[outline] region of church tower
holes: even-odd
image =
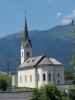
[[[24,61],[28,58],[32,56],[32,46],[31,41],[28,34],[28,30],[26,16],[25,19],[25,28],[23,34],[22,32],[21,45],[21,64],[25,62]]]

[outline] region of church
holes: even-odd
[[[46,55],[42,55],[33,57],[32,54],[32,44],[30,38],[28,34],[28,29],[26,17],[25,18],[25,28],[23,33],[20,34],[22,34],[21,37],[22,35],[21,40],[21,51],[20,49],[21,57],[21,63],[18,67],[17,72],[17,83],[18,87],[23,87],[34,88],[38,88],[45,85],[46,84],[52,84],[57,85],[64,84],[64,65],[60,62],[54,58],[45,56]]]

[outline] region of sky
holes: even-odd
[[[51,28],[57,25],[58,25],[62,24],[60,25],[68,24],[72,21],[71,20],[75,18],[75,0],[0,0],[0,37],[3,37],[7,35],[10,35],[17,32],[23,31],[24,29],[25,15],[27,18],[27,19],[29,30],[46,30]]]

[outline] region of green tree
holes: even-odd
[[[3,79],[1,79],[0,82],[0,88],[2,91],[6,91],[7,89],[7,81]]]
[[[62,96],[61,93],[55,86],[51,85],[46,85],[38,89],[34,89],[33,92],[32,99],[30,100],[62,100]]]
[[[71,80],[73,79],[73,75],[72,70],[69,70],[65,69],[64,74],[65,81],[66,80],[72,79]]]
[[[71,63],[73,70],[73,78],[75,82],[75,28],[72,33],[73,40],[72,43],[72,58]]]
[[[69,96],[71,100],[75,100],[75,88],[71,89],[69,89]]]
[[[9,86],[11,83],[11,77],[10,77],[7,75],[0,74],[0,89],[4,91],[6,91]],[[10,81],[10,82],[9,83],[9,81]]]
[[[41,99],[40,90],[36,88],[34,89],[33,90],[32,95],[32,99],[30,100],[41,100],[40,97]]]

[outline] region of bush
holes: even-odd
[[[75,89],[70,89],[69,92],[69,96],[71,100],[75,100]]]
[[[41,95],[39,89],[35,88],[37,89],[33,89],[32,99],[30,100],[41,100],[40,97],[41,99]]]
[[[7,81],[3,79],[1,79],[0,82],[0,88],[2,91],[6,91],[7,89]]]
[[[11,79],[8,75],[0,75],[0,88],[2,91],[6,91],[9,86],[10,82],[10,78]]]
[[[34,89],[33,91],[33,95],[31,100],[62,100],[61,95],[61,93],[55,86],[51,85],[44,85],[46,86],[39,88],[41,89]]]

